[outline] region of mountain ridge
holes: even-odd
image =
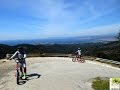
[[[1,44],[13,45],[22,44],[31,44],[35,45],[40,44],[68,44],[83,43],[89,43],[104,42],[115,41],[116,40],[115,36],[117,35],[114,34],[107,34],[103,35],[99,35],[87,36],[83,36],[69,37],[57,37],[45,39],[38,39],[24,40],[6,40],[0,41]]]

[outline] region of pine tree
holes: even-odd
[[[120,29],[117,36],[118,37],[116,37],[119,42],[120,42]]]

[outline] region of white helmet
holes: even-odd
[[[80,48],[77,49],[80,50]]]

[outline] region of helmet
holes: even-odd
[[[80,48],[77,49],[80,50]]]
[[[19,46],[21,47],[16,48],[19,50],[23,50],[23,47]]]

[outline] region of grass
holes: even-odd
[[[114,78],[113,77],[112,82],[116,84],[120,84],[120,78]]]
[[[103,79],[99,77],[96,77],[94,81],[92,83],[92,88],[95,90],[109,90],[109,80]]]

